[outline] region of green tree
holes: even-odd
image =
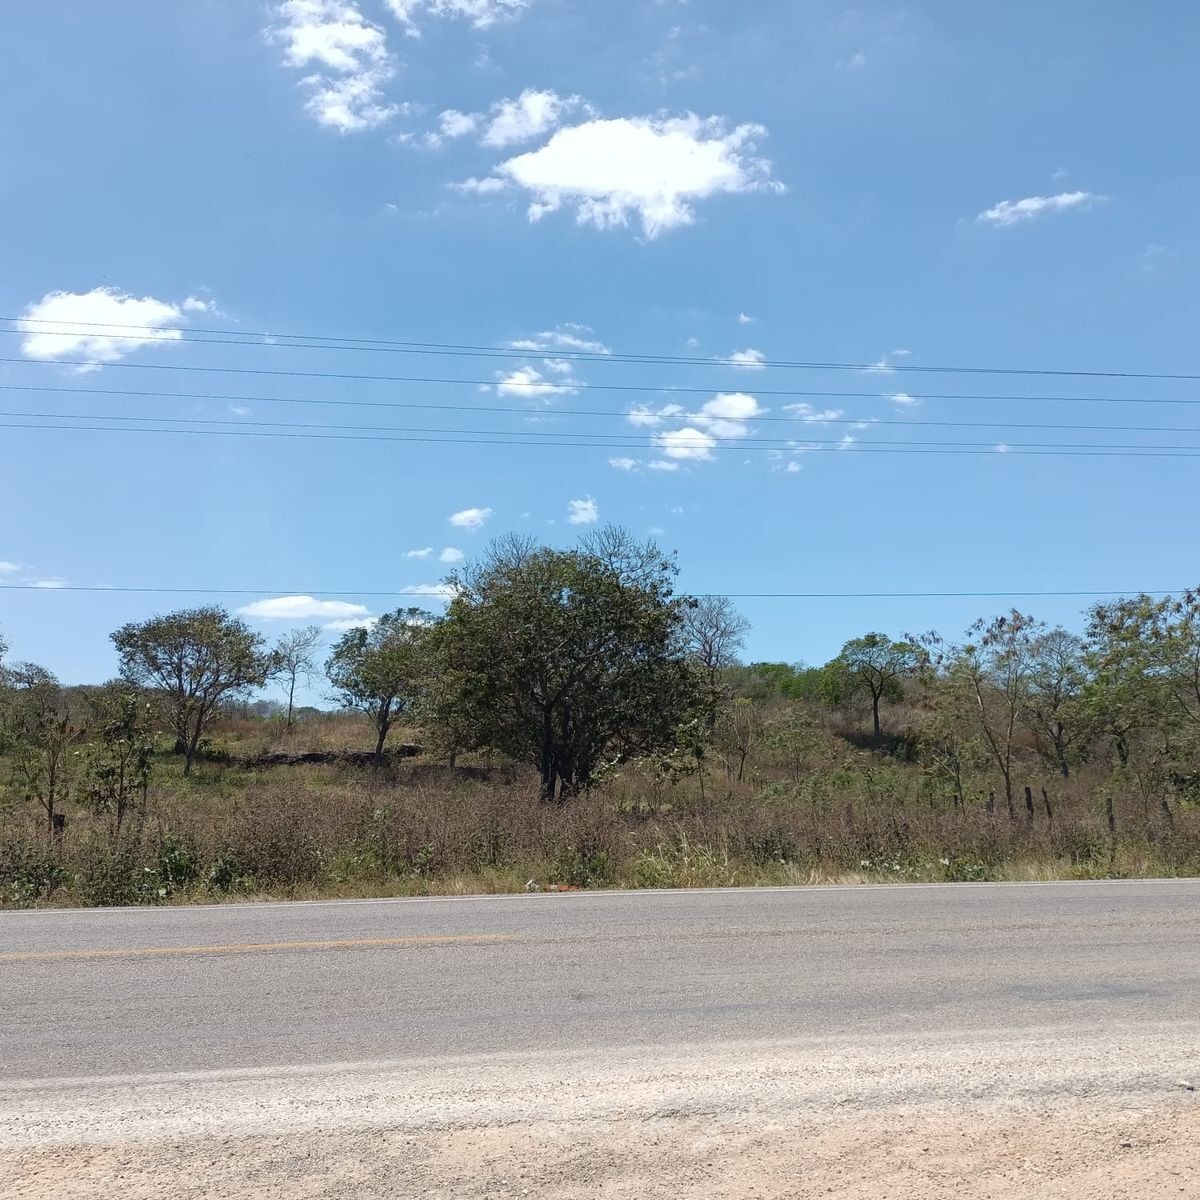
[[[824,690],[826,699],[836,707],[849,707],[862,703],[870,707],[875,738],[881,737],[880,706],[882,701],[896,702],[904,697],[904,680],[916,677],[927,662],[928,655],[922,647],[910,641],[894,642],[883,633],[872,632],[845,643],[838,656],[824,667]]]
[[[112,816],[112,844],[119,844],[127,816],[131,811],[139,810],[144,820],[155,747],[153,706],[144,693],[115,682],[97,690],[91,698],[91,741],[86,750],[82,798],[94,812]]]
[[[947,691],[947,702],[956,703],[973,728],[1002,778],[1009,817],[1015,818],[1014,777],[1019,733],[1023,714],[1027,709],[1035,664],[1034,643],[1044,629],[1031,617],[1014,610],[989,622],[977,621],[968,631],[968,642],[946,648],[938,654],[945,673],[940,683]]]
[[[539,547],[526,539],[512,538],[493,544],[482,560],[450,578],[455,591],[440,634],[438,670],[453,687],[442,699],[475,746],[489,746],[537,768],[543,800],[566,796],[592,783],[604,765],[676,748],[686,728],[702,720],[701,690],[682,635],[686,601],[673,595],[675,561],[651,542],[639,544],[625,531],[609,528],[568,550]]]
[[[112,634],[124,681],[154,693],[164,720],[175,736],[175,751],[185,756],[184,774],[190,773],[203,732],[218,706],[225,700],[234,699],[264,685],[275,664],[261,637],[244,622],[216,606],[177,611],[142,622],[126,624]]]
[[[428,613],[416,608],[404,608],[383,616],[368,626],[349,629],[335,645],[326,665],[326,672],[343,707],[360,710],[368,716],[376,732],[375,757],[381,760],[388,734],[397,718],[410,710],[423,696],[429,673],[428,651],[432,619]]]
[[[3,718],[3,734],[11,765],[12,783],[24,799],[37,801],[45,811],[48,831],[53,836],[56,815],[69,794],[72,781],[72,750],[83,734],[84,726],[68,694],[53,674],[36,664],[24,663],[6,669],[7,692]]]
[[[1083,702],[1084,691],[1089,677],[1085,644],[1081,638],[1059,626],[1035,635],[1030,646],[1031,668],[1027,682],[1022,712],[1023,722],[1033,731],[1044,754],[1052,760],[1064,778],[1070,777],[1072,761],[1084,746],[1090,735],[1091,728]]]

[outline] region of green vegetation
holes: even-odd
[[[567,551],[509,538],[448,581],[455,592],[443,618],[405,608],[342,636],[325,666],[340,713],[294,707],[296,681],[314,673],[318,640],[311,629],[289,634],[273,648],[221,608],[192,609],[125,626],[114,635],[122,677],[101,687],[64,687],[40,666],[0,661],[0,901],[3,905],[160,903],[228,897],[412,894],[522,889],[527,886],[653,887],[870,880],[974,880],[1200,873],[1200,593],[1164,599],[1139,596],[1093,607],[1081,637],[1014,612],[975,624],[961,642],[872,632],[851,640],[825,668],[737,661],[747,625],[726,598],[677,596],[672,558],[618,530],[605,530]],[[287,706],[252,699],[269,678],[282,685]]]

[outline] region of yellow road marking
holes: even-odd
[[[89,950],[35,951],[0,953],[0,962],[69,959],[117,958],[159,955],[220,954],[302,950],[317,950],[351,948],[395,947],[453,944],[482,944],[518,940],[519,934],[467,934],[466,935],[418,936],[262,943],[235,943],[207,945],[130,947]]]

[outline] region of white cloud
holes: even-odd
[[[749,435],[750,429],[745,422],[768,411],[759,405],[755,397],[744,393],[721,393],[703,405],[700,411],[690,416],[694,423],[716,438],[723,439],[743,438]]]
[[[493,178],[520,186],[532,194],[528,214],[535,221],[567,204],[575,205],[577,222],[603,229],[626,226],[635,215],[650,239],[672,228],[693,223],[695,202],[719,194],[783,189],[770,178],[770,162],[756,156],[753,138],[765,132],[760,126],[745,124],[730,130],[720,118],[702,119],[691,113],[683,118],[598,118],[558,129],[543,147],[500,163]],[[465,187],[480,191],[482,181],[470,181]]]
[[[1005,227],[1034,219],[1044,214],[1060,213],[1078,208],[1085,208],[1105,197],[1083,191],[1073,191],[1050,196],[1031,196],[1016,201],[1004,200],[978,214],[976,221],[1000,227]]]
[[[319,124],[346,133],[370,129],[387,122],[399,109],[385,99],[382,89],[394,74],[394,61],[388,50],[385,30],[365,18],[354,0],[282,0],[276,10],[283,23],[271,33],[273,39],[283,44],[285,64],[300,69],[314,66],[317,70],[300,81],[311,91],[305,108]]]
[[[642,405],[636,406],[627,412],[626,418],[629,423],[637,427],[650,428],[657,427],[669,419],[684,415],[686,411],[681,405],[672,403],[663,406],[656,410]]]
[[[725,361],[736,368],[746,370],[763,370],[766,360],[766,356],[762,351],[751,348],[743,351],[734,352]]]
[[[451,184],[450,186],[465,193],[484,195],[493,194],[506,190],[509,185],[505,180],[494,177],[488,177],[480,178],[472,177],[458,183]]]
[[[423,548],[413,549],[406,551],[404,557],[415,559],[425,559],[430,557],[433,553],[433,547],[428,546]]]
[[[424,12],[433,17],[466,19],[474,28],[485,28],[504,18],[516,16],[531,4],[533,0],[385,0],[387,6],[397,20],[403,24],[410,36],[420,36],[415,19]]]
[[[782,469],[785,473],[799,473],[802,469],[801,464],[793,460],[788,462]]]
[[[25,568],[20,564],[8,561],[0,560],[0,574],[9,574],[17,572]]]
[[[737,323],[740,325],[746,325],[754,322],[756,318],[744,312],[739,312],[737,319]]]
[[[637,470],[639,464],[637,460],[629,457],[615,457],[608,460],[609,465],[615,469],[627,472],[633,472]]]
[[[481,529],[494,512],[491,508],[473,507],[456,512],[449,517],[449,522],[453,527],[474,531]]]
[[[889,398],[893,404],[903,407],[910,407],[920,404],[920,399],[904,392],[898,392],[890,395]]]
[[[68,586],[68,581],[61,578],[44,578],[24,581],[30,586],[37,589],[54,590],[64,588]]]
[[[595,339],[593,330],[588,326],[575,323],[559,324],[554,330],[540,332],[529,338],[516,340],[508,343],[508,348],[531,351],[571,351],[581,353],[608,355],[612,352],[605,344]]]
[[[439,556],[439,561],[446,564],[452,564],[457,563],[463,560],[465,556],[464,552],[460,549],[453,547],[445,547]]]
[[[501,395],[525,398],[546,398],[558,395],[575,394],[578,390],[576,385],[565,382],[554,382],[547,380],[539,370],[530,366],[523,366],[507,372],[497,372],[496,390]],[[565,374],[559,365],[551,368],[561,375],[570,373],[569,363]]]
[[[237,609],[238,615],[268,620],[305,620],[325,618],[331,620],[360,620],[369,616],[369,609],[361,604],[332,600],[320,600],[306,594],[263,599]]]
[[[372,616],[357,618],[341,618],[326,622],[321,626],[325,631],[334,632],[345,632],[351,629],[361,628],[368,629],[377,624],[379,618]]]
[[[898,348],[889,352],[877,361],[864,369],[868,373],[890,374],[895,373],[895,366],[893,360],[900,358],[910,357],[912,353],[909,349]]]
[[[679,464],[676,462],[661,459],[651,461],[647,464],[648,469],[665,472],[673,472],[679,470]]]
[[[844,415],[843,410],[837,409],[829,409],[819,410],[807,403],[798,403],[786,406],[786,411],[793,413],[797,418],[809,423],[826,423],[841,419]]]
[[[478,114],[461,112],[457,110],[445,110],[439,116],[439,130],[437,134],[429,135],[426,140],[437,144],[446,139],[455,139],[469,135],[475,132],[478,126],[479,119]]]
[[[718,441],[708,433],[691,426],[680,429],[654,434],[654,441],[667,460],[685,460],[708,461],[712,459],[712,451]]]
[[[1003,443],[997,443],[994,448],[996,453],[1005,454],[1009,452],[1009,448],[1007,444]]]
[[[16,325],[26,336],[21,343],[21,352],[31,358],[46,361],[82,355],[98,363],[116,362],[144,345],[165,341],[180,341],[182,336],[181,330],[167,327],[183,319],[181,309],[177,305],[148,296],[137,298],[110,287],[100,287],[86,293],[54,292],[27,306]]]
[[[598,505],[592,497],[570,500],[567,507],[568,513],[568,523],[574,525],[593,524],[599,520]]]
[[[190,295],[182,301],[180,308],[185,312],[206,313],[214,313],[218,311],[216,303],[211,300]]]
[[[440,583],[426,583],[413,585],[401,589],[401,594],[445,602],[453,598],[456,593],[455,589],[448,584]]]
[[[529,140],[545,133],[559,124],[564,114],[581,103],[579,97],[562,98],[555,92],[526,89],[518,97],[497,102],[490,110],[490,119],[481,138],[482,145],[498,148]]]

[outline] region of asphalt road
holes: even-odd
[[[1196,1020],[1200,994],[1200,881],[833,888],[620,893],[149,909],[44,911],[0,913],[0,1081],[382,1061],[507,1052],[557,1052],[816,1037],[993,1033],[1053,1027],[1081,1031]]]

